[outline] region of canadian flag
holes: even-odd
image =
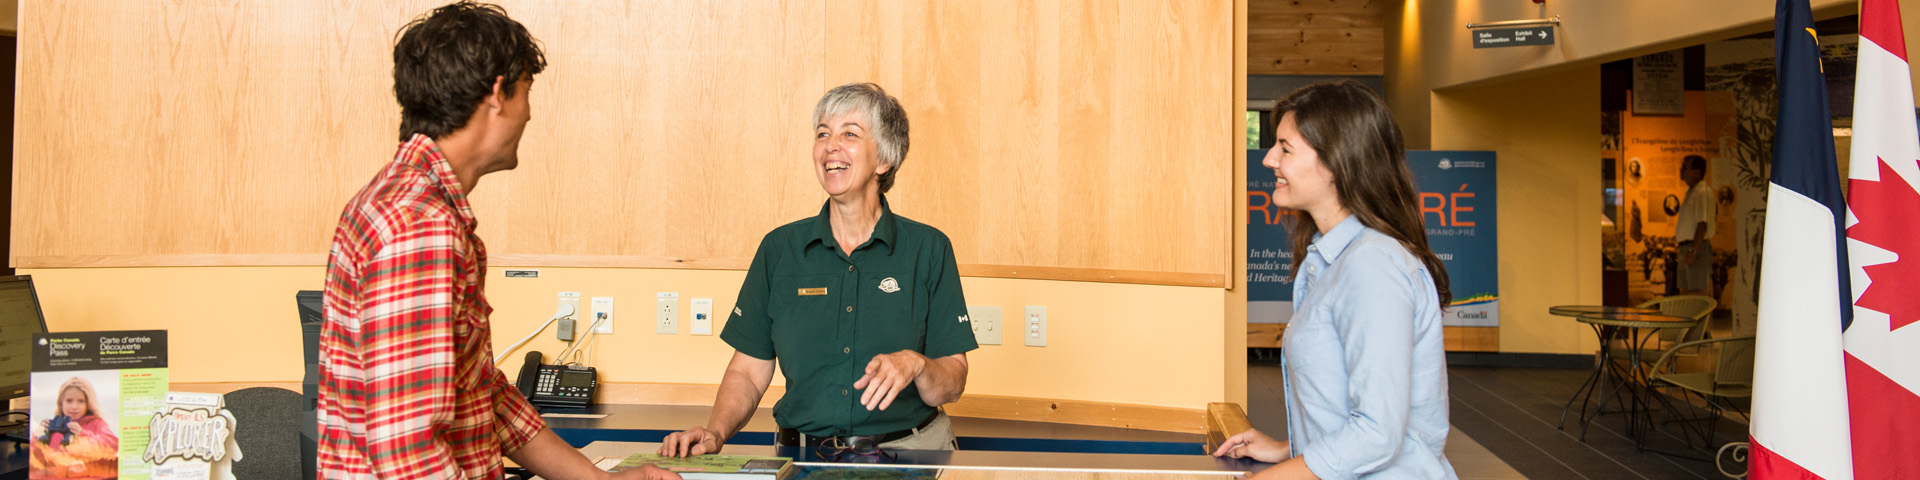
[[[1911,78],[1897,0],[1864,0],[1861,4],[1861,29],[1854,111],[1853,142],[1849,176],[1847,243],[1853,299],[1853,322],[1843,333],[1854,477],[1863,479],[1920,478],[1920,390],[1920,328],[1913,325],[1920,320],[1920,192],[1920,135],[1917,131]]]

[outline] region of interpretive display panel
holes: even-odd
[[[1685,92],[1685,114],[1674,116],[1654,116],[1629,113],[1622,116],[1622,146],[1621,199],[1624,209],[1624,256],[1628,277],[1628,303],[1633,304],[1689,290],[1678,284],[1679,265],[1689,251],[1676,241],[1682,212],[1691,209],[1698,215],[1712,217],[1702,245],[1710,247],[1708,285],[1705,292],[1724,305],[1730,304],[1725,288],[1737,269],[1735,254],[1740,240],[1734,220],[1735,186],[1740,172],[1728,157],[1742,129],[1735,121],[1738,111],[1731,92]],[[1689,185],[1681,170],[1689,156],[1697,156],[1706,169],[1697,184]]]
[[[1453,301],[1444,315],[1443,326],[1496,327],[1499,323],[1496,153],[1483,151],[1407,151],[1407,163],[1415,178],[1420,211],[1430,247],[1447,268]],[[1260,164],[1268,150],[1247,150],[1247,186],[1248,202],[1247,249],[1248,317],[1249,323],[1287,323],[1292,313],[1292,251],[1288,235],[1296,213],[1274,205],[1270,196],[1275,182],[1274,172]]]

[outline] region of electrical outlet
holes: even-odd
[[[580,314],[581,292],[558,292],[558,304],[552,318],[559,319],[571,319],[576,321],[582,318]],[[571,328],[557,330],[557,335],[561,341],[572,341],[576,330]]]
[[[613,306],[614,299],[610,297],[591,297],[591,314],[587,320],[593,326],[593,333],[600,334],[613,334]]]
[[[693,298],[691,302],[691,335],[712,335],[712,320],[713,300],[709,298]]]
[[[1024,334],[1026,346],[1046,347],[1046,318],[1047,314],[1045,306],[1027,305],[1025,309],[1025,330]]]
[[[1003,332],[1001,328],[1002,310],[999,306],[977,306],[969,305],[967,308],[969,321],[977,343],[981,345],[1002,345]]]
[[[657,307],[656,305],[657,318],[656,333],[670,335],[678,333],[678,306],[679,296],[677,292],[659,292],[656,297]]]

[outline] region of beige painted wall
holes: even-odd
[[[1433,87],[1439,89],[1507,79],[1614,60],[1732,37],[1771,30],[1776,2],[1759,0],[1697,0],[1676,2],[1669,0],[1549,1],[1542,4],[1521,1],[1407,0],[1419,7],[1425,51],[1423,59]],[[1556,44],[1545,48],[1532,47],[1473,49],[1465,24],[1510,20],[1546,18],[1561,17]],[[1857,2],[1850,0],[1810,0],[1818,18],[1829,18],[1857,12]]]
[[[1230,380],[1219,374],[1227,340],[1220,327],[1226,293],[1219,288],[1159,286],[967,277],[961,279],[969,304],[1002,307],[1005,325],[1017,326],[1024,305],[1048,306],[1048,347],[1026,347],[1017,334],[1005,335],[1003,345],[986,345],[972,353],[968,394],[1029,397],[1198,409],[1224,398]],[[324,273],[321,267],[187,267],[177,268],[22,269],[20,273],[34,276],[51,330],[167,329],[170,333],[171,380],[175,382],[299,382],[301,359],[293,291],[319,288]],[[693,297],[713,297],[716,313],[731,310],[744,272],[658,269],[542,268],[537,279],[505,278],[501,266],[489,271],[488,293],[496,310],[493,317],[494,348],[503,349],[541,325],[554,310],[558,291],[581,291],[584,297],[615,297],[615,334],[601,337],[594,360],[605,382],[715,384],[732,352],[717,336],[691,336],[683,314],[678,335],[656,335],[651,320],[656,291],[679,292],[683,313]],[[550,327],[527,346],[508,354],[500,367],[513,373],[529,349],[555,355],[563,348]],[[725,327],[721,314],[714,331]]]
[[[1427,53],[1424,31],[1429,28],[1421,19],[1421,6],[1433,0],[1404,0],[1398,7],[1385,12],[1385,90],[1382,94],[1403,130],[1405,147],[1410,150],[1431,149],[1430,95],[1431,91],[1425,60]]]
[[[1462,0],[1405,0],[1387,14],[1387,99],[1406,133],[1409,148],[1496,150],[1500,153],[1502,194],[1502,296],[1507,308],[1500,335],[1503,352],[1588,353],[1597,345],[1590,332],[1571,322],[1544,314],[1547,305],[1600,302],[1599,229],[1598,64],[1633,56],[1771,30],[1774,2],[1747,0],[1564,2],[1485,2]],[[1472,50],[1465,23],[1552,17],[1561,16],[1558,41],[1552,46]],[[1848,0],[1811,0],[1816,19],[1857,13],[1857,2]],[[1909,43],[1920,31],[1920,0],[1900,0]]]
[[[1408,148],[1425,148],[1433,125],[1441,121],[1432,114],[1428,92],[1486,82],[1503,82],[1559,70],[1592,65],[1717,40],[1772,30],[1774,2],[1757,0],[1618,0],[1602,2],[1552,1],[1541,4],[1519,1],[1486,2],[1469,0],[1402,0],[1399,8],[1387,12],[1387,98],[1407,132]],[[1473,49],[1465,24],[1560,16],[1559,38],[1553,46]],[[1857,13],[1858,3],[1852,0],[1809,0],[1816,18],[1823,19]],[[1920,29],[1920,0],[1900,0],[1909,43]]]
[[[1547,308],[1554,305],[1601,303],[1600,229],[1599,68],[1595,66],[1569,69],[1535,78],[1434,93],[1432,108],[1436,126],[1432,132],[1434,149],[1498,151],[1501,264],[1499,270],[1503,315],[1499,342],[1501,352],[1572,353],[1587,351],[1598,345],[1589,329],[1567,318],[1546,315]]]
[[[1405,0],[1403,11],[1413,11],[1423,4],[1445,5],[1462,10],[1481,8],[1477,13],[1485,19],[1543,18],[1562,14],[1564,41],[1545,54],[1533,54],[1521,49],[1491,49],[1479,54],[1472,52],[1460,23],[1423,21],[1419,23],[1454,33],[1453,37],[1433,46],[1432,50],[1447,52],[1438,57],[1457,61],[1427,65],[1445,65],[1458,74],[1437,80],[1436,86],[1526,73],[1531,70],[1614,60],[1742,35],[1772,30],[1773,2],[1730,0],[1675,2],[1644,0],[1601,2],[1553,2],[1537,7],[1519,2],[1495,2],[1463,8],[1449,5],[1456,2]],[[1817,20],[1859,13],[1857,0],[1810,0]],[[1920,0],[1899,0],[1906,39],[1910,51],[1920,33]],[[1420,39],[1419,30],[1403,30],[1395,18],[1388,18],[1388,64],[1393,65],[1397,48],[1418,51],[1420,43],[1397,42],[1402,32],[1416,33],[1411,38]],[[1574,17],[1597,19],[1603,27],[1584,22],[1576,29]],[[1920,63],[1909,62],[1914,78],[1920,78]],[[1920,104],[1920,83],[1914,84],[1916,102]],[[1445,15],[1430,14],[1422,18],[1429,21]],[[1410,58],[1429,60],[1433,58],[1416,55]],[[1619,29],[1617,34],[1605,34],[1610,29]],[[1470,14],[1464,13],[1451,16],[1456,19]],[[1540,16],[1526,17],[1537,12]]]
[[[1443,82],[1495,78],[1566,65],[1609,61],[1708,41],[1771,30],[1772,2],[1728,1],[1660,2],[1651,0],[1635,2],[1558,2],[1537,8],[1517,2],[1487,5],[1477,14],[1488,19],[1540,18],[1560,14],[1568,21],[1575,12],[1611,23],[1622,23],[1632,26],[1650,25],[1676,28],[1675,32],[1649,31],[1635,27],[1618,36],[1599,36],[1588,42],[1580,35],[1598,28],[1562,26],[1568,44],[1550,48],[1558,53],[1537,54],[1520,51],[1505,54],[1498,51],[1523,49],[1493,49],[1481,55],[1492,57],[1479,62],[1445,63],[1449,70],[1463,69],[1470,72],[1439,80]],[[1469,45],[1457,44],[1465,41],[1463,24],[1427,21],[1405,24],[1406,13],[1420,13],[1422,5],[1461,8],[1448,1],[1405,0],[1400,10],[1389,12],[1386,27],[1389,92],[1397,85],[1427,84],[1425,74],[1396,75],[1428,60],[1425,52],[1446,50],[1445,59],[1474,55]],[[1909,51],[1920,33],[1920,0],[1899,0]],[[1828,18],[1858,13],[1857,1],[1811,1],[1817,18]],[[1422,49],[1432,38],[1423,37],[1423,28],[1429,27],[1454,33],[1454,38]],[[1428,20],[1443,16],[1458,18],[1468,14],[1447,15],[1430,13],[1420,18]],[[1920,63],[1909,62],[1914,78],[1920,78]],[[1510,70],[1487,64],[1502,64],[1511,68],[1516,61],[1524,64]],[[1920,83],[1914,84],[1916,102],[1920,104]],[[1694,10],[1712,11],[1712,15],[1688,15]],[[1636,8],[1633,3],[1646,3],[1659,8]],[[1409,134],[1409,140],[1426,135],[1424,131]],[[1410,103],[1394,97],[1396,108]],[[1649,14],[1622,15],[1618,12],[1653,12]],[[1538,12],[1542,17],[1524,17]],[[1523,63],[1530,58],[1534,60],[1530,66]],[[1650,15],[1656,23],[1645,22]]]

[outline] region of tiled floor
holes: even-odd
[[[1512,478],[1516,475],[1540,479],[1723,479],[1714,463],[1649,452],[1637,452],[1623,432],[1623,416],[1616,414],[1602,416],[1591,424],[1584,443],[1579,437],[1578,426],[1570,419],[1567,431],[1556,428],[1562,407],[1588,374],[1588,370],[1450,366],[1451,421],[1456,435],[1450,437],[1447,454],[1462,478]],[[1249,418],[1256,428],[1269,432],[1285,432],[1279,367],[1269,364],[1254,364],[1249,367]],[[1672,452],[1709,459],[1711,452],[1687,449],[1678,436],[1678,425],[1661,425],[1648,440],[1648,450]],[[1722,420],[1713,445],[1745,439],[1745,425]],[[1499,460],[1490,461],[1477,455],[1484,450]]]
[[[1681,425],[1661,425],[1649,436],[1646,452],[1636,452],[1624,431],[1624,418],[1616,413],[1592,421],[1584,443],[1578,437],[1577,427],[1570,421],[1566,431],[1556,428],[1567,398],[1587,376],[1587,370],[1463,367],[1450,369],[1453,423],[1458,429],[1472,436],[1521,472],[1533,478],[1644,478],[1648,479],[1681,478],[1723,479],[1708,450],[1688,448],[1679,435]],[[1711,448],[1745,439],[1747,425],[1730,421],[1720,421]],[[1656,412],[1655,418],[1664,418],[1664,412]],[[1697,459],[1681,458],[1675,454],[1701,458]]]
[[[1282,395],[1281,368],[1270,364],[1251,364],[1249,368],[1249,420],[1255,428],[1277,438],[1283,438],[1286,434],[1286,419]],[[1479,443],[1455,428],[1450,434],[1445,452],[1460,478],[1464,480],[1503,480],[1528,478],[1510,466]]]

